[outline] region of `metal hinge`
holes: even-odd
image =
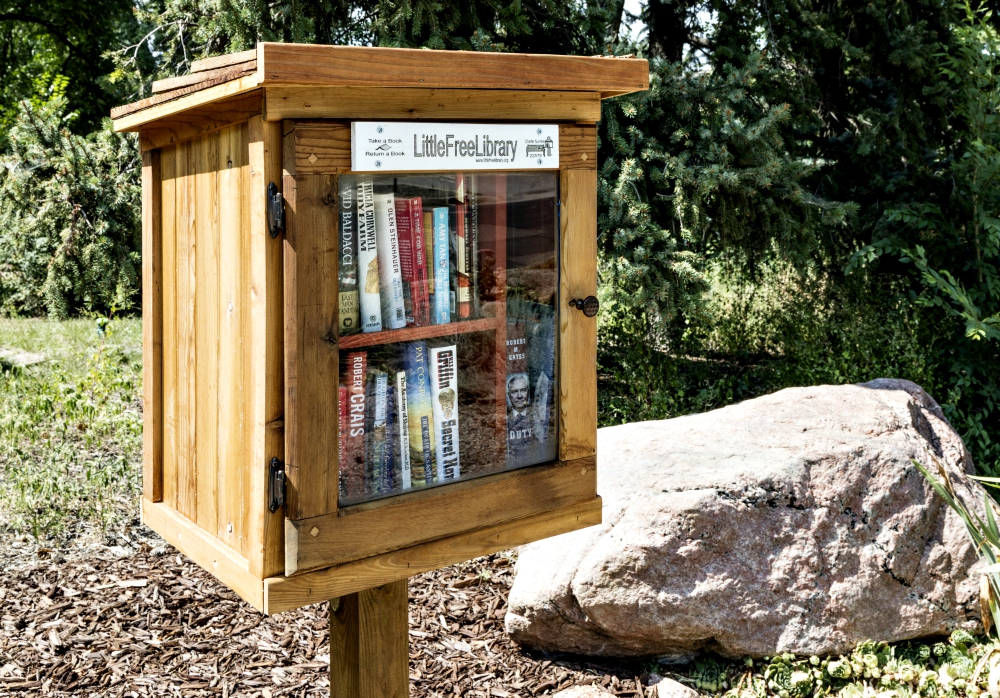
[[[271,238],[275,238],[285,230],[285,211],[282,193],[277,188],[276,184],[272,182],[268,184],[267,193],[267,209],[268,231]]]
[[[286,489],[285,476],[285,472],[283,464],[277,457],[273,457],[269,463],[268,476],[269,510],[272,514],[285,504],[285,493]]]

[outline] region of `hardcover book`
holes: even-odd
[[[358,184],[358,193],[356,201],[358,216],[358,263],[359,285],[359,308],[362,330],[366,333],[382,331],[382,319],[379,266],[376,233],[375,210],[373,183],[371,179],[361,179]]]
[[[398,435],[398,458],[399,482],[402,490],[412,489],[412,481],[410,445],[410,434],[408,412],[408,400],[405,370],[396,372],[395,394],[397,407],[396,414],[396,431]]]
[[[338,316],[338,332],[340,336],[350,335],[360,331],[359,322],[360,318],[359,311],[358,284],[357,213],[355,203],[355,188],[346,180],[342,180],[339,189],[339,207],[338,289],[339,293]]]
[[[448,324],[451,320],[450,248],[449,239],[449,207],[435,207],[433,211],[434,241],[434,280],[435,284],[434,305],[434,324]]]
[[[400,252],[399,247],[394,194],[374,194],[375,222],[382,316],[383,323],[387,329],[403,329],[406,325],[406,320]]]
[[[471,315],[471,301],[467,239],[467,227],[466,180],[464,175],[460,173],[456,177],[456,204],[453,211],[454,217],[455,251],[455,276],[453,286],[456,299],[456,304],[453,310],[456,319],[468,319]]]
[[[369,445],[367,457],[369,465],[367,472],[366,485],[366,493],[373,495],[382,493],[381,487],[385,476],[385,468],[387,460],[386,450],[387,446],[387,374],[383,371],[376,369],[370,369],[369,373],[370,393],[371,432],[369,436]]]
[[[403,346],[404,369],[406,374],[407,410],[409,433],[411,478],[414,486],[427,486],[433,484],[434,455],[435,451],[434,441],[435,437],[434,422],[427,348],[425,341],[414,341]]]
[[[506,397],[507,409],[507,459],[510,466],[530,465],[555,460],[557,456],[553,403],[553,396],[555,364],[555,313],[551,306],[509,297],[507,306],[508,318]]]
[[[479,268],[479,248],[480,226],[479,195],[478,191],[479,175],[470,175],[467,199],[466,233],[467,239],[467,268],[469,272],[469,283],[471,298],[471,317],[480,317]]]
[[[425,264],[427,276],[427,284],[429,307],[428,311],[430,316],[427,323],[431,325],[431,320],[434,316],[435,312],[434,300],[435,288],[434,269],[435,265],[434,248],[434,224],[432,211],[425,211],[423,215],[424,248],[425,260]]]
[[[436,450],[437,481],[442,483],[460,478],[460,462],[459,419],[457,399],[458,395],[458,370],[456,345],[430,349],[431,395],[434,415]]]
[[[428,303],[427,272],[424,239],[422,201],[420,197],[398,198],[396,200],[397,227],[399,235],[399,244],[404,286],[410,292],[407,294],[410,304],[408,311],[408,323],[420,326],[431,324]]]
[[[378,488],[377,494],[388,494],[393,492],[396,480],[395,471],[397,459],[396,455],[398,439],[396,411],[396,394],[395,387],[392,383],[392,377],[390,373],[387,377],[386,404],[386,436],[383,462],[381,471],[382,475],[377,484]]]
[[[344,432],[344,453],[340,465],[344,495],[348,499],[363,497],[365,480],[366,422],[367,415],[366,402],[367,352],[349,352],[347,359],[347,368],[344,382],[347,389],[347,417]]]

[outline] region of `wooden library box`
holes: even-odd
[[[142,156],[144,439],[142,517],[144,522],[260,611],[275,613],[408,578],[412,575],[601,522],[596,473],[597,131],[602,99],[648,88],[648,62],[637,59],[439,51],[263,43],[253,50],[194,62],[189,75],[154,83],[152,97],[112,110],[116,130],[138,132]]]

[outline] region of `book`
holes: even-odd
[[[455,305],[453,309],[453,313],[456,319],[468,319],[471,315],[471,295],[470,291],[469,262],[467,240],[468,212],[466,202],[466,177],[460,173],[456,175],[456,202],[454,209],[455,273],[453,284],[455,296]]]
[[[344,381],[347,392],[347,415],[344,431],[344,453],[340,466],[344,497],[349,500],[363,496],[365,477],[366,425],[367,412],[366,407],[367,351],[349,352],[347,359],[347,368]]]
[[[396,398],[396,431],[398,435],[398,468],[400,489],[405,490],[411,489],[412,485],[410,444],[410,434],[408,414],[408,400],[405,370],[396,372],[395,394]]]
[[[433,243],[434,257],[434,281],[435,285],[434,304],[434,324],[448,324],[451,320],[450,246],[449,241],[449,207],[434,207],[433,212],[434,239]]]
[[[382,331],[382,319],[379,266],[376,233],[374,194],[372,179],[361,179],[358,184],[356,203],[357,208],[358,240],[359,308],[362,331],[367,333]]]
[[[399,248],[394,193],[374,194],[375,222],[381,310],[383,324],[388,329],[400,329],[406,327],[406,320],[402,276],[402,268]]]
[[[366,474],[366,494],[371,495],[382,494],[381,487],[385,476],[384,471],[387,459],[386,449],[387,443],[387,374],[383,371],[376,369],[369,369],[369,408],[371,423],[367,454],[368,468]]]
[[[427,285],[430,317],[433,317],[434,311],[434,295],[435,291],[434,268],[435,263],[434,252],[434,231],[433,214],[431,211],[423,212],[424,251],[425,255],[425,262],[427,277]],[[427,324],[431,324],[430,318]]]
[[[557,459],[557,446],[555,436],[554,384],[555,368],[555,309],[550,305],[508,297],[507,306],[507,372],[506,381],[507,425],[507,465],[517,467],[545,462]]]
[[[429,352],[432,400],[435,429],[436,457],[436,480],[440,483],[456,480],[460,475],[459,417],[457,399],[457,359],[456,344],[444,347],[432,348]]]
[[[346,178],[342,178],[339,191],[338,293],[339,297],[338,312],[338,332],[340,336],[350,335],[360,331],[359,323],[360,317],[359,312],[357,251],[357,213],[355,203],[355,189]]]
[[[394,489],[397,445],[398,441],[396,410],[396,393],[391,374],[387,376],[386,403],[386,436],[381,475],[377,483],[377,494],[391,494]]]
[[[338,398],[338,487],[340,500],[346,497],[344,482],[344,465],[347,463],[345,457],[347,452],[345,437],[346,433],[345,429],[348,419],[348,391],[347,386],[342,383],[339,385]]]
[[[407,413],[409,432],[411,480],[414,486],[428,486],[434,483],[434,422],[428,359],[428,353],[426,342],[421,340],[405,344],[403,350],[403,360],[406,377],[407,403]]]
[[[407,310],[407,323],[418,326],[430,325],[430,316],[428,304],[427,272],[424,239],[422,201],[421,197],[397,197],[396,202],[397,226],[404,287],[404,297],[409,303]]]
[[[469,282],[471,298],[471,317],[480,317],[481,309],[481,304],[479,288],[480,283],[479,276],[479,259],[480,215],[479,204],[480,200],[478,189],[479,175],[470,175],[467,197],[467,222],[466,229],[468,258],[467,267],[469,274]]]
[[[519,319],[508,320],[505,346],[506,352],[506,377],[505,381],[506,405],[507,460],[509,464],[522,465],[526,461],[534,443],[534,416],[531,409],[530,392],[530,377],[528,372],[527,349],[527,341],[524,321]]]

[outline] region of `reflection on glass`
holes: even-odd
[[[557,179],[555,173],[511,174],[456,173],[444,175],[339,176],[339,314],[337,320],[340,355],[340,502],[349,504],[556,459],[555,312],[557,297]]]

